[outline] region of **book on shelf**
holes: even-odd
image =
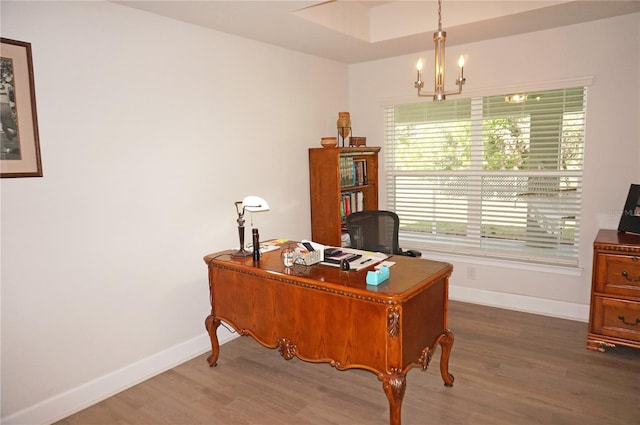
[[[365,159],[354,159],[353,162],[354,181],[354,185],[363,185],[367,184],[366,173],[366,166],[367,164]]]
[[[364,193],[361,191],[348,191],[342,193],[340,205],[340,209],[341,219],[344,221],[351,213],[363,211],[364,209]]]
[[[359,159],[347,156],[341,156],[339,164],[340,176],[340,186],[343,187],[359,186],[368,184],[367,175],[367,163],[365,159]]]
[[[352,186],[354,177],[353,173],[352,158],[350,157],[340,157],[340,183],[341,187],[345,187]]]
[[[350,215],[351,213],[351,207],[350,203],[351,199],[350,193],[346,193],[343,197],[343,201],[345,205],[345,217]]]
[[[364,210],[364,194],[362,191],[358,191],[357,193],[356,191],[356,211],[358,211],[359,212]]]

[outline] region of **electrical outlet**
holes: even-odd
[[[476,278],[476,268],[474,267],[467,267],[467,279],[470,280],[475,280]]]

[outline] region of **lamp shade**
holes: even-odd
[[[254,212],[268,211],[269,207],[268,203],[263,199],[257,196],[250,195],[244,198],[242,202],[242,206],[245,211]]]

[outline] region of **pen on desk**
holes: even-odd
[[[367,259],[361,262],[360,264],[363,264],[368,262],[372,260],[370,257],[369,259]]]

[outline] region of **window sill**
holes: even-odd
[[[422,249],[417,249],[422,252],[422,258],[450,262],[460,262],[468,264],[472,264],[521,270],[558,274],[570,276],[575,276],[579,277],[583,275],[583,267],[540,264],[536,264],[522,261],[512,260],[502,260],[490,258],[485,258],[466,255],[452,254],[444,254],[440,252],[429,251]]]

